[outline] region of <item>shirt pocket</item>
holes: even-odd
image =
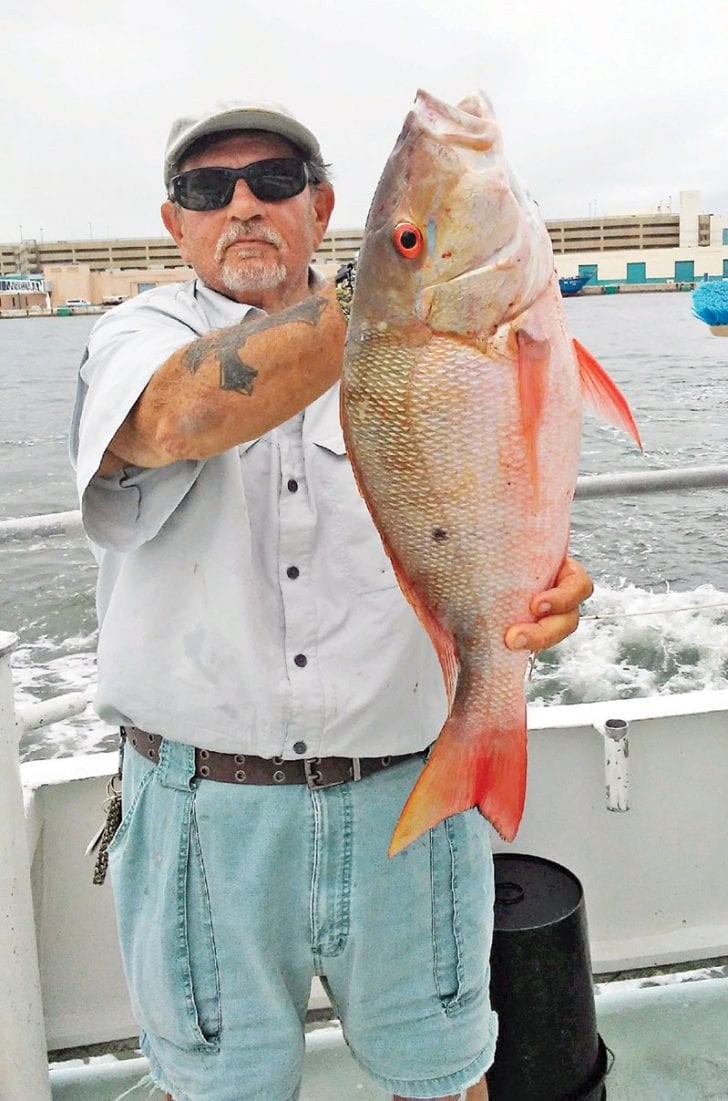
[[[358,595],[396,589],[397,583],[394,571],[365,502],[359,491],[347,453],[341,429],[327,437],[315,440],[309,452],[309,461],[313,466],[310,484],[319,499],[315,502],[319,516],[325,507],[327,524],[325,552],[338,579]]]

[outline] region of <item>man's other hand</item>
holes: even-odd
[[[553,646],[575,631],[579,620],[579,605],[593,593],[592,581],[580,563],[567,556],[557,575],[555,587],[535,595],[530,602],[530,611],[537,617],[535,623],[518,623],[510,627],[505,636],[506,646],[513,650],[526,649],[537,651]]]

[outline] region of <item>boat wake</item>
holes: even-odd
[[[528,688],[528,703],[545,705],[581,703],[613,699],[728,688],[728,593],[707,584],[690,591],[652,591],[625,583],[616,588],[596,587],[593,597],[582,608],[582,621],[577,632],[555,648],[538,656]]]

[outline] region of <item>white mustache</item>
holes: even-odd
[[[284,243],[281,237],[271,228],[252,220],[230,226],[221,234],[216,247],[216,260],[221,261],[227,248],[239,241],[244,242],[251,238],[270,243],[278,248],[282,248]]]

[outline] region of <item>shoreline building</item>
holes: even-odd
[[[692,284],[708,279],[728,278],[728,217],[700,212],[700,191],[681,191],[679,213],[656,213],[617,215],[596,219],[550,221],[546,223],[552,241],[559,277],[586,275],[590,277],[590,284],[613,285],[661,284]]]
[[[681,191],[679,213],[662,212],[552,221],[546,223],[552,241],[558,273],[561,277],[587,275],[592,285],[687,289],[704,279],[728,278],[728,217],[700,212],[700,191]],[[40,242],[26,239],[18,244],[0,244],[0,310],[41,311],[63,307],[68,300],[82,300],[96,306],[110,306],[152,287],[191,278],[191,269],[184,264],[171,237]],[[334,229],[326,233],[314,261],[330,270],[354,259],[361,244],[363,229]],[[44,280],[32,294],[27,283],[20,290],[19,277]]]

